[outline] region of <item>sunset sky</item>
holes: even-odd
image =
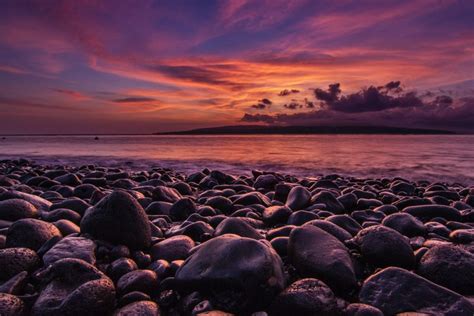
[[[439,128],[474,132],[474,1],[347,1],[283,0],[187,1],[129,0],[100,1],[2,0],[0,6],[0,133],[146,133],[227,125],[253,124],[332,125],[364,124]]]

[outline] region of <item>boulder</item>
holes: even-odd
[[[29,248],[36,251],[40,249],[48,240],[54,237],[60,237],[62,236],[56,225],[36,219],[27,218],[29,219],[22,219],[15,222],[9,227],[7,232],[6,247],[22,247]]]

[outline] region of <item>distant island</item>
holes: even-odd
[[[181,131],[153,133],[156,135],[221,135],[244,134],[457,134],[451,131],[431,129],[409,128],[378,126],[275,126],[253,125],[236,125],[234,126],[226,126],[210,128],[204,128]]]

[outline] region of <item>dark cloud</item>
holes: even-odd
[[[284,107],[291,110],[299,109],[303,108],[303,105],[297,102],[291,102],[287,104],[284,104]]]
[[[273,123],[275,122],[275,118],[273,116],[264,114],[254,114],[254,115],[246,113],[242,118],[241,121],[244,122],[258,122],[269,123]]]
[[[333,83],[335,84],[330,84],[328,90],[326,91],[319,88],[315,88],[314,92],[316,99],[328,103],[326,104],[331,104],[338,99],[339,96],[341,92],[340,85],[339,83]]]
[[[321,101],[323,107],[336,111],[350,113],[372,112],[381,111],[393,108],[399,108],[418,107],[423,105],[422,101],[415,92],[411,92],[401,93],[399,81],[389,83],[383,87],[377,87],[371,86],[362,89],[358,92],[346,95],[341,95],[340,83],[331,84],[327,90],[315,89],[315,95],[317,100]]]
[[[250,106],[252,107],[250,108],[259,109],[257,110],[262,110],[267,108],[267,105],[263,103],[258,103]]]
[[[281,91],[278,94],[278,96],[286,96],[291,94],[295,94],[300,92],[300,90],[294,89],[285,89]]]
[[[260,102],[267,105],[271,105],[272,103],[272,101],[266,98],[262,99],[258,101]]]
[[[147,102],[156,101],[156,99],[145,97],[128,97],[124,98],[121,98],[112,100],[113,102],[120,103],[136,103]]]

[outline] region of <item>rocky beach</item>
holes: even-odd
[[[425,315],[472,315],[474,311],[474,188],[462,184],[407,180],[402,178],[369,179],[338,176],[334,174],[309,178],[253,170],[250,175],[236,175],[208,169],[186,175],[166,168],[137,171],[91,165],[78,166],[40,165],[26,159],[0,161],[0,315],[343,315],[392,315],[415,312]]]

